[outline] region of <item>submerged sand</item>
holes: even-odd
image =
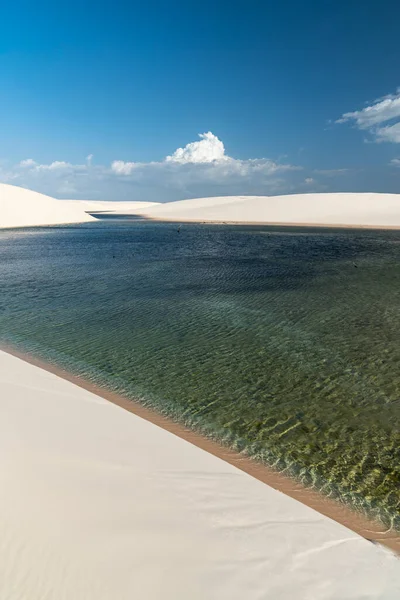
[[[209,452],[71,382],[4,352],[0,352],[0,445],[0,562],[2,566],[0,597],[7,600],[44,598],[86,600],[146,598],[201,599],[311,598],[316,599],[398,599],[400,591],[400,562],[391,552],[367,540],[309,507],[276,490]]]

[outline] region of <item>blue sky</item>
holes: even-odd
[[[124,2],[20,2],[3,6],[0,27],[0,180],[62,197],[117,199],[170,200],[201,195],[289,193],[311,191],[400,191],[400,129],[395,127],[400,118],[400,51],[398,41],[399,3],[389,0],[380,7],[370,1],[288,0],[284,2],[223,0]],[[175,151],[197,141],[181,153]]]

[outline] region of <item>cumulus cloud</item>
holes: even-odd
[[[278,163],[269,159],[249,159],[245,160],[235,159],[226,155],[223,142],[211,132],[199,134],[200,141],[188,143],[184,148],[178,148],[172,155],[166,156],[163,161],[146,163],[125,162],[121,160],[114,160],[111,165],[111,171],[117,175],[128,176],[150,169],[178,174],[192,174],[194,178],[199,176],[207,178],[222,178],[233,175],[245,177],[251,174],[260,173],[271,175],[277,172],[300,169],[291,165]]]
[[[193,163],[209,163],[217,161],[225,161],[230,159],[225,154],[225,150],[223,142],[211,132],[199,134],[200,141],[197,141],[189,143],[183,148],[179,148],[170,156],[165,157],[167,162],[174,162],[182,164]]]
[[[189,143],[158,162],[143,163],[119,160],[113,160],[110,165],[92,165],[92,155],[87,156],[82,164],[74,164],[69,162],[58,160],[43,165],[30,158],[6,169],[0,170],[0,180],[31,188],[53,196],[117,200],[149,200],[166,201],[206,195],[265,194],[282,193],[293,191],[297,174],[301,167],[266,158],[244,160],[232,158],[226,154],[223,142],[211,132],[199,134],[199,140]]]
[[[339,124],[346,123],[353,123],[358,129],[370,131],[376,142],[385,142],[400,143],[400,121],[390,125],[381,126],[384,123],[400,119],[400,87],[395,94],[390,94],[382,98],[377,99],[371,104],[360,110],[345,113],[335,122]]]
[[[393,158],[390,162],[390,164],[391,166],[400,167],[400,158]]]
[[[36,162],[31,158],[27,158],[29,159],[22,160],[19,164],[20,167],[25,168],[30,168],[35,166],[36,164]]]
[[[131,162],[125,162],[121,160],[116,160],[112,162],[111,167],[112,172],[118,175],[130,175],[134,169],[138,166],[137,163]]]
[[[199,140],[190,143],[167,156],[162,161],[145,163],[116,160],[111,163],[110,173],[123,182],[141,187],[158,185],[162,190],[162,198],[167,193],[172,193],[174,189],[177,197],[181,198],[193,196],[197,194],[203,195],[226,192],[233,193],[264,193],[282,190],[289,178],[285,174],[299,170],[296,166],[285,164],[265,158],[244,160],[232,158],[226,154],[223,142],[210,131],[199,135]],[[160,199],[159,194],[149,199]]]

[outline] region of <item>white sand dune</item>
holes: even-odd
[[[155,220],[254,223],[362,226],[379,227],[400,227],[400,194],[354,193],[301,194],[278,196],[236,196],[201,198],[166,203],[148,202],[130,202],[59,200],[25,189],[5,184],[0,184],[0,228],[9,227],[21,227],[86,222],[105,213],[109,216],[132,216],[136,215]]]
[[[257,600],[261,599],[286,600],[300,599],[325,600],[397,600],[400,596],[400,560],[389,552],[189,443],[71,383],[0,351],[0,599],[5,600],[154,600]]]
[[[240,196],[203,198],[171,202],[144,209],[139,213],[149,218],[176,221],[199,221],[295,224],[332,225],[400,227],[400,194],[358,193],[319,193],[315,194],[301,194],[277,196]]]
[[[94,220],[91,216],[85,212],[84,206],[77,202],[73,202],[58,200],[42,194],[16,186],[0,183],[0,228],[29,227],[34,226],[78,223]]]

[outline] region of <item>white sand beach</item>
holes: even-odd
[[[364,539],[351,531],[223,461],[165,430],[66,380],[4,352],[0,352],[0,565],[0,599],[5,600],[84,600],[180,599],[251,600],[266,598],[277,600],[309,599],[316,600],[394,600],[400,597],[400,560],[389,551]]]

